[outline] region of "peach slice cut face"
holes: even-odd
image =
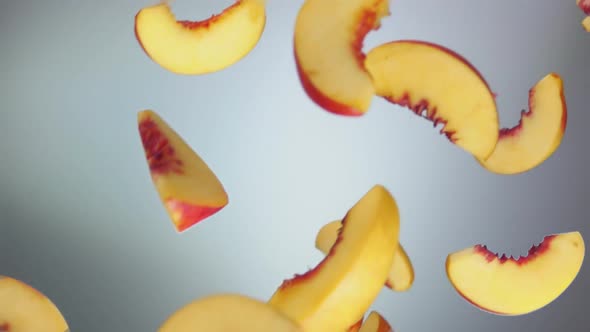
[[[502,174],[514,174],[526,172],[538,166],[550,157],[560,145],[566,128],[567,118],[567,109],[561,76],[551,73],[540,80],[529,92],[529,112],[523,111],[518,125],[509,129],[501,129],[499,140],[491,156],[485,160],[479,160],[480,164],[491,172]]]
[[[386,281],[385,286],[395,291],[406,291],[410,289],[414,280],[414,270],[408,255],[400,243],[398,247],[395,251],[394,259]],[[336,220],[324,225],[317,234],[315,243],[315,247],[323,253],[327,255],[336,241],[338,236],[338,233],[342,225],[340,220]]]
[[[499,121],[494,96],[487,83],[474,67],[465,58],[442,46],[421,41],[403,40],[383,44],[371,50],[366,57],[365,66],[372,78],[377,94],[391,102],[409,108],[417,114],[433,121],[434,125],[443,124],[441,131],[455,144],[478,158],[486,159],[492,152],[498,140]]]
[[[26,332],[33,331],[56,332],[63,332],[68,330],[68,325],[62,314],[54,303],[42,293],[31,286],[21,281],[8,277],[0,276],[0,331],[7,332]]]
[[[189,146],[159,115],[152,111],[146,110],[138,113],[138,123],[139,131],[148,164],[151,177],[157,191],[177,231],[182,232],[208,217],[216,213],[228,204],[228,196],[223,186],[217,177],[204,161]]]
[[[192,332],[196,331],[219,332],[235,331],[252,332],[303,332],[302,328],[266,303],[247,296],[236,294],[216,294],[201,298],[186,305],[174,312],[159,328],[158,332]]]
[[[374,89],[370,78],[363,65],[364,55],[362,51],[363,41],[366,35],[372,30],[378,29],[382,18],[389,15],[389,0],[353,0],[336,2],[328,0],[306,0],[300,9],[295,23],[294,46],[295,59],[299,77],[303,87],[309,97],[319,106],[325,110],[336,114],[352,116],[359,116],[367,112],[374,94]]]
[[[399,236],[399,212],[396,202],[389,192],[382,185],[376,185],[363,196],[348,212],[344,218],[336,241],[325,258],[313,269],[302,275],[297,275],[292,279],[284,281],[268,302],[278,309],[303,327],[305,332],[345,331],[361,319],[383,287],[392,263]]]
[[[392,328],[385,318],[377,312],[373,310],[369,315],[363,324],[359,332],[393,332]]]
[[[151,59],[162,67],[174,73],[180,74],[193,75],[216,72],[234,64],[246,56],[257,44],[264,30],[266,19],[264,0],[239,0],[233,5],[227,8],[221,13],[203,21],[178,21],[170,8],[169,1],[163,1],[158,4],[141,9],[135,16],[135,32],[136,38],[145,52]]]
[[[532,247],[527,257],[509,258],[504,255],[501,257],[489,251],[485,246],[479,245],[450,254],[446,261],[446,270],[450,282],[457,292],[466,300],[481,310],[500,315],[523,315],[537,310],[549,304],[560,296],[569,286],[573,282],[582,266],[585,250],[584,240],[579,231],[546,236],[541,244]]]

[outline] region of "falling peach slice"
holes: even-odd
[[[412,286],[414,279],[414,271],[410,259],[401,244],[400,244],[395,252],[394,258],[385,286],[395,291],[399,292],[408,290]],[[321,228],[316,237],[315,247],[324,254],[328,254],[332,246],[336,242],[341,225],[340,220],[336,220],[325,225]]]
[[[585,250],[583,239],[579,231],[546,236],[542,243],[531,248],[527,257],[509,258],[504,255],[501,257],[489,251],[485,246],[479,245],[450,254],[446,261],[446,269],[449,280],[452,285],[460,295],[475,306],[485,311],[501,315],[523,315],[537,310],[549,304],[560,296],[575,279],[582,266]]]
[[[359,332],[393,332],[392,328],[385,318],[382,315],[375,311],[372,311],[369,315],[363,324]]]
[[[157,191],[177,231],[182,232],[219,211],[228,204],[228,196],[222,184],[208,166],[172,128],[158,115],[154,111],[146,110],[138,113],[138,126],[151,177]]]
[[[588,32],[590,32],[590,16],[587,16],[587,17],[583,19],[582,24],[583,28]]]

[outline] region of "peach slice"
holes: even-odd
[[[328,111],[336,114],[352,116],[359,116],[367,112],[374,94],[374,90],[370,77],[364,68],[363,62],[364,56],[362,49],[364,38],[372,30],[377,30],[380,26],[380,20],[384,17],[389,15],[389,0],[353,0],[336,2],[329,0],[306,0],[300,9],[296,21],[294,37],[294,50],[297,69],[301,83],[308,96],[319,106]]]
[[[500,130],[498,142],[491,156],[484,160],[479,160],[480,164],[490,171],[500,174],[515,174],[528,171],[539,165],[551,156],[560,144],[566,128],[567,118],[567,109],[563,87],[563,82],[560,76],[554,73],[550,73],[540,80],[529,92],[529,112],[522,111],[519,124],[513,128]]]
[[[349,210],[344,218],[336,242],[326,257],[313,269],[302,275],[296,275],[293,279],[285,280],[269,300],[270,304],[301,325],[308,332],[345,331],[362,317],[380,292],[386,279],[392,263],[399,236],[399,212],[396,202],[389,192],[382,185],[376,185],[370,190]]]
[[[501,315],[523,315],[539,309],[547,305],[559,297],[569,286],[573,282],[582,266],[585,252],[585,247],[583,239],[579,231],[546,236],[538,246],[533,246],[529,251],[528,256],[516,259],[502,255],[501,257],[489,251],[486,246],[478,245],[450,254],[446,261],[446,270],[450,283],[462,297],[475,306],[484,311]]]
[[[582,24],[583,28],[588,32],[590,32],[590,16],[587,16],[587,17],[583,19]]]
[[[395,251],[393,263],[389,272],[385,286],[395,291],[406,291],[412,286],[414,279],[414,271],[410,259],[400,243],[398,247]],[[336,220],[324,225],[317,234],[315,245],[318,250],[325,254],[328,254],[331,248],[336,241],[341,224],[340,220]]]
[[[157,191],[177,231],[182,232],[208,217],[218,212],[228,204],[228,196],[222,184],[208,166],[190,147],[158,114],[150,110],[138,112],[138,126],[151,177]]]
[[[41,292],[29,285],[21,281],[5,276],[0,276],[0,331],[9,332],[26,332],[33,331],[56,332],[63,332],[68,330],[68,325],[62,314],[54,303]]]
[[[498,139],[499,121],[494,96],[487,83],[474,67],[466,59],[454,52],[440,45],[421,41],[403,40],[383,44],[371,50],[366,57],[365,66],[372,78],[377,94],[393,103],[406,107],[434,122],[435,127],[440,123],[445,126],[440,130],[455,144],[478,158],[486,159],[493,151]]]
[[[187,304],[172,314],[159,328],[158,332],[191,332],[196,331],[219,332],[232,331],[255,332],[302,332],[303,330],[295,323],[266,303],[247,296],[236,294],[218,294],[207,296]]]
[[[590,0],[576,0],[576,3],[577,5],[586,15],[590,15]]]
[[[246,56],[257,44],[264,30],[266,21],[265,0],[237,0],[235,4],[227,8],[221,13],[203,21],[177,21],[167,1],[141,9],[135,16],[135,32],[136,38],[145,52],[151,59],[162,67],[174,73],[192,75],[209,73],[221,70],[234,64]]]
[[[393,332],[392,328],[385,318],[377,312],[371,312],[362,326],[359,332]]]
[[[360,329],[363,323],[364,317],[363,317],[353,325],[348,328],[347,332],[358,332]]]

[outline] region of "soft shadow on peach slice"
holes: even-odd
[[[313,269],[302,275],[296,275],[293,279],[285,280],[269,300],[270,304],[301,325],[306,332],[346,331],[362,317],[378,295],[384,284],[393,261],[395,249],[398,245],[399,229],[399,212],[396,202],[387,189],[380,185],[376,185],[363,196],[347,213],[342,222],[343,226],[339,232],[336,242],[326,257]]]
[[[159,328],[158,332],[193,332],[197,331],[212,332],[241,331],[246,332],[304,332],[297,324],[266,303],[247,296],[236,294],[217,294],[207,296],[187,304],[172,314]]]
[[[502,174],[514,174],[526,172],[540,165],[554,153],[561,143],[567,125],[567,108],[565,99],[562,79],[558,74],[550,73],[540,80],[529,92],[529,112],[522,111],[519,125],[509,129],[501,129],[498,142],[491,156],[484,160],[478,160],[481,165],[491,172]]]
[[[372,30],[378,29],[382,18],[389,15],[389,0],[352,0],[344,1],[322,0],[306,0],[300,9],[296,20],[294,38],[294,53],[299,78],[303,87],[307,94],[317,105],[330,112],[342,115],[355,116],[363,115],[368,109],[374,94],[374,89],[370,78],[363,65],[364,56],[362,49],[364,38]]]
[[[394,331],[390,324],[388,323],[386,319],[377,312],[373,310],[368,316],[359,331],[360,332],[392,332]]]
[[[391,102],[410,109],[419,115],[433,121],[434,126],[443,124],[442,132],[455,144],[478,158],[486,159],[493,151],[498,139],[499,121],[493,93],[480,73],[464,58],[453,51],[440,45],[414,40],[402,40],[383,44],[371,50],[366,57],[365,66],[372,78],[377,94]]]
[[[478,245],[450,254],[446,261],[446,270],[450,283],[462,297],[481,310],[500,315],[523,315],[537,310],[549,304],[560,296],[575,279],[582,265],[584,259],[585,249],[583,238],[579,232],[564,233],[546,236],[540,244],[531,248],[527,257],[522,257],[515,259],[504,255],[500,257],[488,250],[486,246]]]
[[[29,285],[21,281],[5,276],[0,276],[0,331],[7,332],[30,332],[34,331],[53,332],[61,332],[68,331],[68,324],[59,310],[54,303],[41,292]]]
[[[208,217],[212,216],[228,204],[228,196],[221,182],[208,166],[190,147],[158,114],[150,110],[138,112],[138,127],[153,183],[177,231],[182,232]]]
[[[171,10],[169,1],[163,1],[158,4],[141,9],[135,16],[135,32],[136,38],[147,55],[155,62],[164,68],[174,73],[192,75],[209,73],[221,70],[234,64],[246,56],[257,44],[264,30],[266,21],[265,0],[239,0],[219,14],[202,21],[178,21]]]
[[[394,259],[386,281],[385,286],[395,291],[406,291],[410,289],[414,280],[414,271],[410,259],[400,243],[396,251],[395,249]],[[324,225],[319,231],[316,237],[315,247],[323,253],[328,254],[331,248],[336,241],[341,224],[340,220],[336,220]]]

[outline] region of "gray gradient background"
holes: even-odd
[[[314,266],[323,257],[314,247],[315,234],[324,223],[340,217],[375,183],[387,185],[398,201],[402,216],[401,240],[416,267],[415,286],[407,293],[382,292],[372,308],[384,313],[397,331],[587,331],[590,324],[590,265],[586,263],[570,288],[556,301],[535,313],[519,317],[499,317],[482,312],[460,299],[446,279],[444,261],[448,253],[484,241],[494,250],[519,256],[546,234],[578,230],[590,240],[588,203],[590,198],[588,111],[590,36],[579,26],[583,16],[572,0],[544,1],[394,1],[382,29],[366,38],[366,48],[395,39],[417,38],[439,43],[458,51],[479,68],[499,96],[498,102],[502,126],[514,125],[527,101],[529,87],[552,70],[563,75],[569,112],[568,127],[561,147],[546,163],[526,174],[502,177],[485,171],[467,154],[436,133],[430,123],[376,98],[369,114],[355,119],[334,116],[319,109],[305,95],[296,76],[291,45],[295,16],[302,1],[269,1],[267,27],[259,44],[247,58],[225,71],[198,77],[177,76],[162,69],[145,56],[133,37],[133,15],[151,1],[0,1],[0,6],[0,273],[22,279],[43,291],[61,308],[73,331],[154,331],[171,312],[192,299],[216,292],[238,292],[266,300],[283,279]],[[155,109],[198,151],[222,180],[231,197],[226,209],[180,236],[173,229],[150,180],[136,125],[136,113],[145,108]],[[180,18],[204,18],[232,1],[176,1],[174,9]]]

